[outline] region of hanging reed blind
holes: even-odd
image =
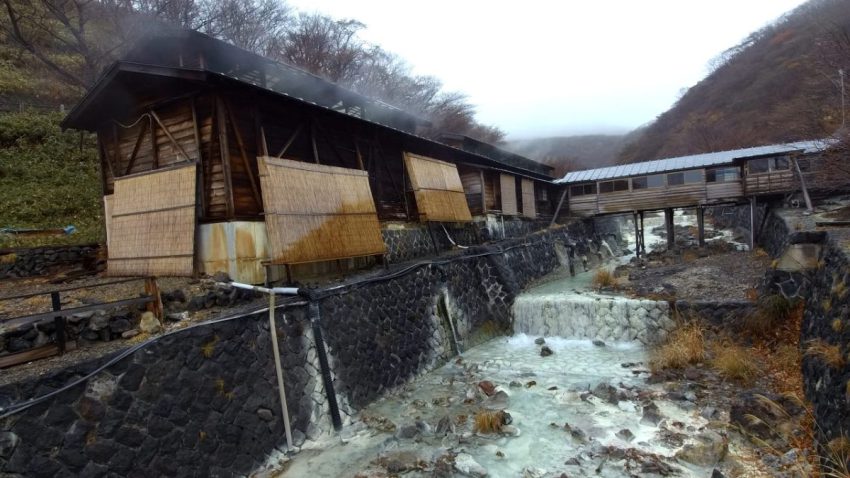
[[[467,222],[472,220],[470,211],[456,165],[434,159],[406,152],[403,157],[421,221],[458,222]]]
[[[500,183],[501,201],[502,205],[501,210],[504,215],[518,215],[518,210],[516,192],[516,188],[515,177],[511,175],[502,173],[500,176]]]
[[[536,218],[536,201],[534,191],[534,183],[532,180],[523,178],[521,181],[522,203],[522,208],[523,216],[531,218]]]
[[[371,192],[367,172],[357,170],[261,156],[259,160],[260,180],[265,211],[270,263],[279,264],[294,264],[382,254],[385,250],[375,205]]]
[[[108,274],[115,276],[153,275],[158,276],[187,276],[193,273],[196,206],[196,168],[194,162],[176,167],[117,178],[112,197],[106,200],[107,210],[111,209],[111,218],[107,221],[108,253]]]

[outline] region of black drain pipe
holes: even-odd
[[[303,291],[305,296],[309,299],[308,314],[312,329],[323,381],[326,394],[331,415],[331,419],[333,426],[336,431],[340,431],[342,427],[342,423],[328,359],[321,328],[319,302],[316,300],[314,291]]]

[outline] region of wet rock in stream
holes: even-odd
[[[540,354],[541,357],[547,357],[552,355],[555,353],[548,346],[544,345],[545,346],[541,347]]]

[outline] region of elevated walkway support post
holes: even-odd
[[[645,244],[644,223],[644,211],[639,211],[640,225],[640,239],[641,251],[645,256],[646,252]]]
[[[704,213],[704,209],[698,206],[696,209],[697,220],[698,232],[698,243],[699,247],[705,247],[705,234]]]
[[[750,199],[750,239],[749,243],[750,247],[750,251],[755,251],[755,239],[756,235],[755,226],[756,200],[756,196],[752,196]]]
[[[675,246],[675,232],[673,218],[673,208],[668,208],[664,210],[665,216],[665,224],[667,240],[667,249],[670,250]]]
[[[640,259],[641,251],[641,234],[639,220],[637,212],[633,212],[633,219],[635,230],[635,257]]]

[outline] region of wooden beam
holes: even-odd
[[[148,123],[144,121],[141,125],[139,133],[136,142],[129,158],[128,159],[128,165],[126,169],[125,175],[130,174],[134,165],[137,155],[139,149],[143,141],[146,132],[148,127]]]
[[[253,195],[257,205],[262,209],[262,201],[259,188],[249,161],[242,136],[235,117],[228,103],[224,100],[224,106],[236,137],[242,161],[249,179]]]
[[[228,217],[233,217],[235,213],[229,150],[228,142],[227,121],[222,99],[218,95],[215,98],[215,105],[217,121],[219,141],[221,153],[222,172],[224,177],[226,202],[226,209]]]
[[[310,124],[310,137],[312,148],[314,160],[316,164],[320,164],[317,145],[316,140],[316,131],[315,122],[311,117]]]
[[[336,144],[332,140],[332,139],[328,133],[317,120],[314,120],[314,123],[319,131],[321,132],[324,137],[326,141],[330,146],[342,166],[346,168],[346,164],[344,159]]]
[[[289,148],[301,132],[305,124],[301,123],[292,134],[285,144],[281,150],[277,155],[277,158],[281,158],[287,152]]]
[[[255,103],[251,109],[251,113],[254,121],[254,130],[258,155],[264,156],[268,156],[269,154],[264,128],[262,124],[262,119],[258,108]]]
[[[154,110],[150,110],[150,114],[159,125],[162,129],[167,137],[172,143],[187,160],[192,160],[192,158],[188,155],[184,149],[175,139],[171,134],[167,127],[163,123],[159,117]]]
[[[153,169],[159,169],[159,155],[156,138],[156,126],[151,123],[149,130],[152,154],[152,159]]]
[[[365,171],[365,168],[362,156],[356,136],[353,137],[354,141],[355,151],[358,166],[360,170]]]
[[[482,211],[482,215],[486,215],[487,211],[486,196],[486,191],[484,171],[483,169],[479,169],[479,174],[481,191]]]
[[[550,227],[555,224],[567,194],[569,186],[565,185],[554,214],[552,219],[550,222]]]

